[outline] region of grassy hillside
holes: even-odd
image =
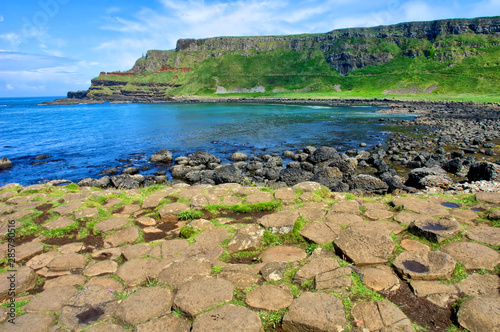
[[[139,59],[132,70],[133,76],[102,75],[94,79],[90,92],[90,97],[101,98],[118,94],[147,94],[154,90],[154,97],[191,96],[215,96],[218,86],[230,91],[239,88],[250,89],[257,86],[263,86],[266,92],[247,94],[223,94],[223,96],[234,96],[315,97],[358,97],[447,99],[485,101],[500,101],[500,33],[479,34],[471,30],[455,34],[442,32],[433,37],[417,38],[391,28],[385,32],[378,28],[372,32],[368,28],[364,33],[337,31],[324,35],[310,35],[281,37],[225,38],[212,39],[185,46],[184,50],[160,51],[149,51],[147,56]],[[168,71],[157,71],[162,66],[178,69],[189,68],[190,72]],[[340,68],[348,68],[345,72],[339,73]]]

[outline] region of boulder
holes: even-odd
[[[453,182],[444,169],[438,166],[435,166],[431,168],[426,167],[422,168],[417,168],[411,171],[409,174],[408,180],[405,183],[405,185],[419,189],[424,189],[427,187],[446,187],[453,183]]]
[[[167,164],[172,162],[173,158],[172,154],[169,150],[165,149],[161,149],[152,156],[151,156],[149,160],[152,162],[158,163],[162,163]]]
[[[490,181],[500,181],[500,165],[495,164],[488,162],[477,162],[472,164],[467,175],[468,181],[479,181],[483,180]]]
[[[215,183],[215,184],[230,183],[240,183],[242,178],[242,171],[236,167],[232,165],[224,165],[215,169],[215,171],[212,178]]]
[[[238,152],[236,152],[232,154],[229,159],[234,162],[236,162],[245,161],[249,159],[249,158],[246,154]]]
[[[220,164],[221,160],[213,155],[207,152],[203,151],[198,151],[190,156],[189,159],[189,165],[196,166],[203,165],[207,166],[210,164]]]
[[[110,179],[113,186],[119,189],[136,189],[140,187],[144,182],[144,177],[140,175],[133,175],[124,174],[120,175],[116,175],[111,177]]]
[[[13,167],[13,164],[9,159],[5,158],[1,158],[0,161],[0,170],[4,169],[8,169]]]
[[[308,157],[308,161],[314,164],[316,164],[330,160],[334,161],[335,160],[341,160],[340,154],[339,154],[335,148],[326,146],[322,146],[316,150]]]
[[[318,182],[318,183],[327,187],[334,192],[344,192],[349,190],[349,185],[343,182],[344,180],[342,172],[338,168],[334,167],[330,167],[320,168],[316,167],[314,170],[314,174],[310,181]]]
[[[306,181],[307,181],[314,175],[311,173],[300,169],[294,168],[285,168],[287,169],[282,169],[279,176],[279,181],[284,182],[289,186],[293,186],[299,183]]]
[[[383,181],[373,176],[369,175],[360,174],[353,177],[349,183],[351,190],[355,190],[360,191],[365,193],[382,194],[386,194],[389,188],[389,185]]]

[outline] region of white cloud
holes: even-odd
[[[111,7],[107,9],[106,12],[107,14],[111,14],[116,13],[121,11],[121,8],[117,7]]]
[[[0,15],[0,22],[3,22],[4,20],[4,19],[3,15]]]

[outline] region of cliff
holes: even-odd
[[[192,95],[210,95],[223,92],[250,93],[255,92],[265,93],[304,92],[312,91],[340,93],[347,91],[362,94],[472,93],[479,94],[498,94],[500,52],[500,17],[442,20],[427,22],[414,22],[368,28],[339,29],[326,33],[283,36],[245,37],[221,37],[202,39],[179,39],[174,51],[149,50],[145,56],[138,59],[132,69],[123,73],[103,73],[92,80],[92,85],[83,98],[98,100],[157,101],[173,96]],[[82,98],[82,92],[69,94],[67,98]]]

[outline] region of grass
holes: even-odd
[[[288,309],[282,309],[284,310],[274,311],[261,311],[258,313],[263,325],[265,331],[274,330],[277,326],[277,325],[281,323],[284,316]]]
[[[192,210],[186,210],[179,213],[178,216],[179,220],[191,220],[198,219],[202,217],[203,217],[203,213],[201,211],[197,210],[194,210],[190,209]]]
[[[467,278],[467,272],[465,266],[462,264],[457,262],[456,265],[454,272],[453,271],[451,280],[440,280],[442,283],[447,284],[455,284]]]
[[[278,200],[272,200],[274,201],[260,203],[250,204],[245,204],[245,203],[234,205],[226,205],[222,204],[208,205],[203,208],[210,213],[215,215],[220,214],[223,210],[230,211],[240,213],[248,213],[260,211],[269,211],[277,209],[281,206],[281,202]]]

